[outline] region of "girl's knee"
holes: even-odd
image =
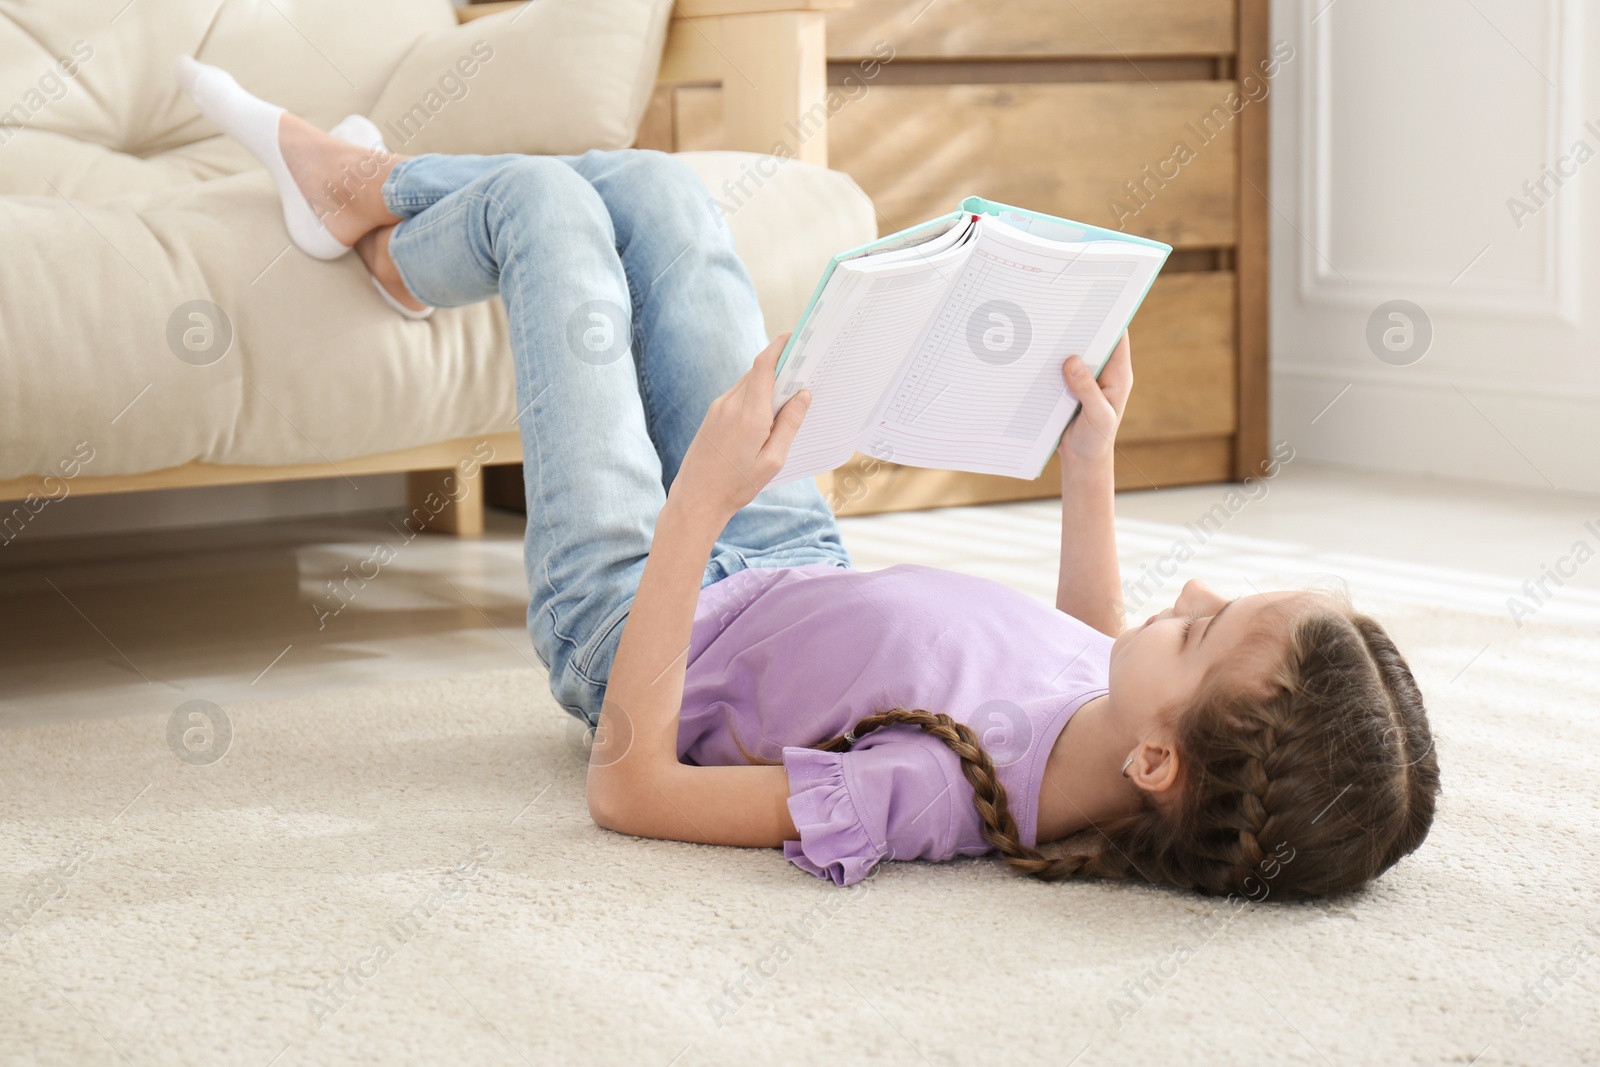
[[[638,173],[638,181],[665,197],[678,198],[688,197],[698,202],[704,200],[707,190],[697,174],[676,155],[655,150],[628,150],[628,166]]]
[[[621,229],[630,229],[635,225],[645,225],[657,231],[665,227],[681,230],[687,235],[697,230],[708,233],[722,229],[721,217],[707,188],[695,171],[676,156],[657,150],[624,150],[608,185],[608,204]],[[631,225],[620,225],[624,220]]]
[[[492,196],[508,211],[542,228],[575,224],[584,226],[598,224],[610,231],[610,222],[606,206],[591,185],[569,167],[556,158],[540,156],[523,156],[505,163],[490,173]]]

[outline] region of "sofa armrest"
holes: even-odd
[[[664,84],[711,83],[723,86],[723,148],[786,156],[821,166],[827,166],[827,137],[812,136],[826,123],[826,73],[825,12],[850,7],[853,0],[676,0],[668,30],[657,81]],[[522,6],[521,0],[481,4],[457,9],[458,19],[465,22]]]

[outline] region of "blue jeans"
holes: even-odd
[[[731,234],[696,174],[668,154],[628,150],[569,157],[422,155],[395,165],[381,190],[389,210],[403,219],[391,236],[390,253],[410,292],[427,304],[452,308],[502,296],[509,322],[527,501],[525,560],[530,593],[528,626],[558,702],[590,723],[596,723],[618,642],[649,551],[658,511],[711,401],[736,382],[768,340],[752,283],[733,246]],[[806,479],[762,492],[727,524],[706,567],[701,587],[746,568],[850,563],[833,516],[813,482]]]

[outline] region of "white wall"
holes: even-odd
[[[1581,0],[1273,0],[1273,38],[1292,42],[1297,54],[1273,84],[1272,350],[1274,433],[1294,443],[1300,456],[1361,466],[1600,493],[1600,293],[1589,265],[1600,248],[1600,230],[1583,226],[1583,206],[1600,178],[1600,102],[1583,76],[1585,64],[1600,62],[1600,18],[1585,18]],[[1433,331],[1431,350],[1406,366],[1377,358],[1366,339],[1369,316],[1395,298],[1420,306]],[[1550,196],[1525,191],[1565,158],[1570,180],[1545,179]],[[1513,218],[1511,197],[1525,205]]]

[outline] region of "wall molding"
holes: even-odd
[[[1316,0],[1296,4],[1296,37],[1307,60],[1297,72],[1299,95],[1299,224],[1306,237],[1299,249],[1300,297],[1309,303],[1371,307],[1401,296],[1440,311],[1505,314],[1576,324],[1580,317],[1581,190],[1575,181],[1541,212],[1535,223],[1543,228],[1544,253],[1540,279],[1525,285],[1474,285],[1469,280],[1407,275],[1397,272],[1366,273],[1334,270],[1319,251],[1332,247],[1332,64],[1330,27],[1338,12]],[[1582,92],[1583,0],[1541,0],[1547,22],[1544,68],[1553,72],[1553,86],[1546,89],[1541,165],[1552,165],[1583,133]],[[1323,13],[1307,17],[1312,7]]]
[[[1558,401],[1582,405],[1600,404],[1600,387],[1580,387],[1542,384],[1421,372],[1408,368],[1396,368],[1391,371],[1364,367],[1341,368],[1275,361],[1271,367],[1274,378],[1320,381],[1342,385],[1351,383],[1385,389],[1410,389],[1431,392],[1454,393],[1456,389],[1469,393],[1502,395],[1541,401]]]

